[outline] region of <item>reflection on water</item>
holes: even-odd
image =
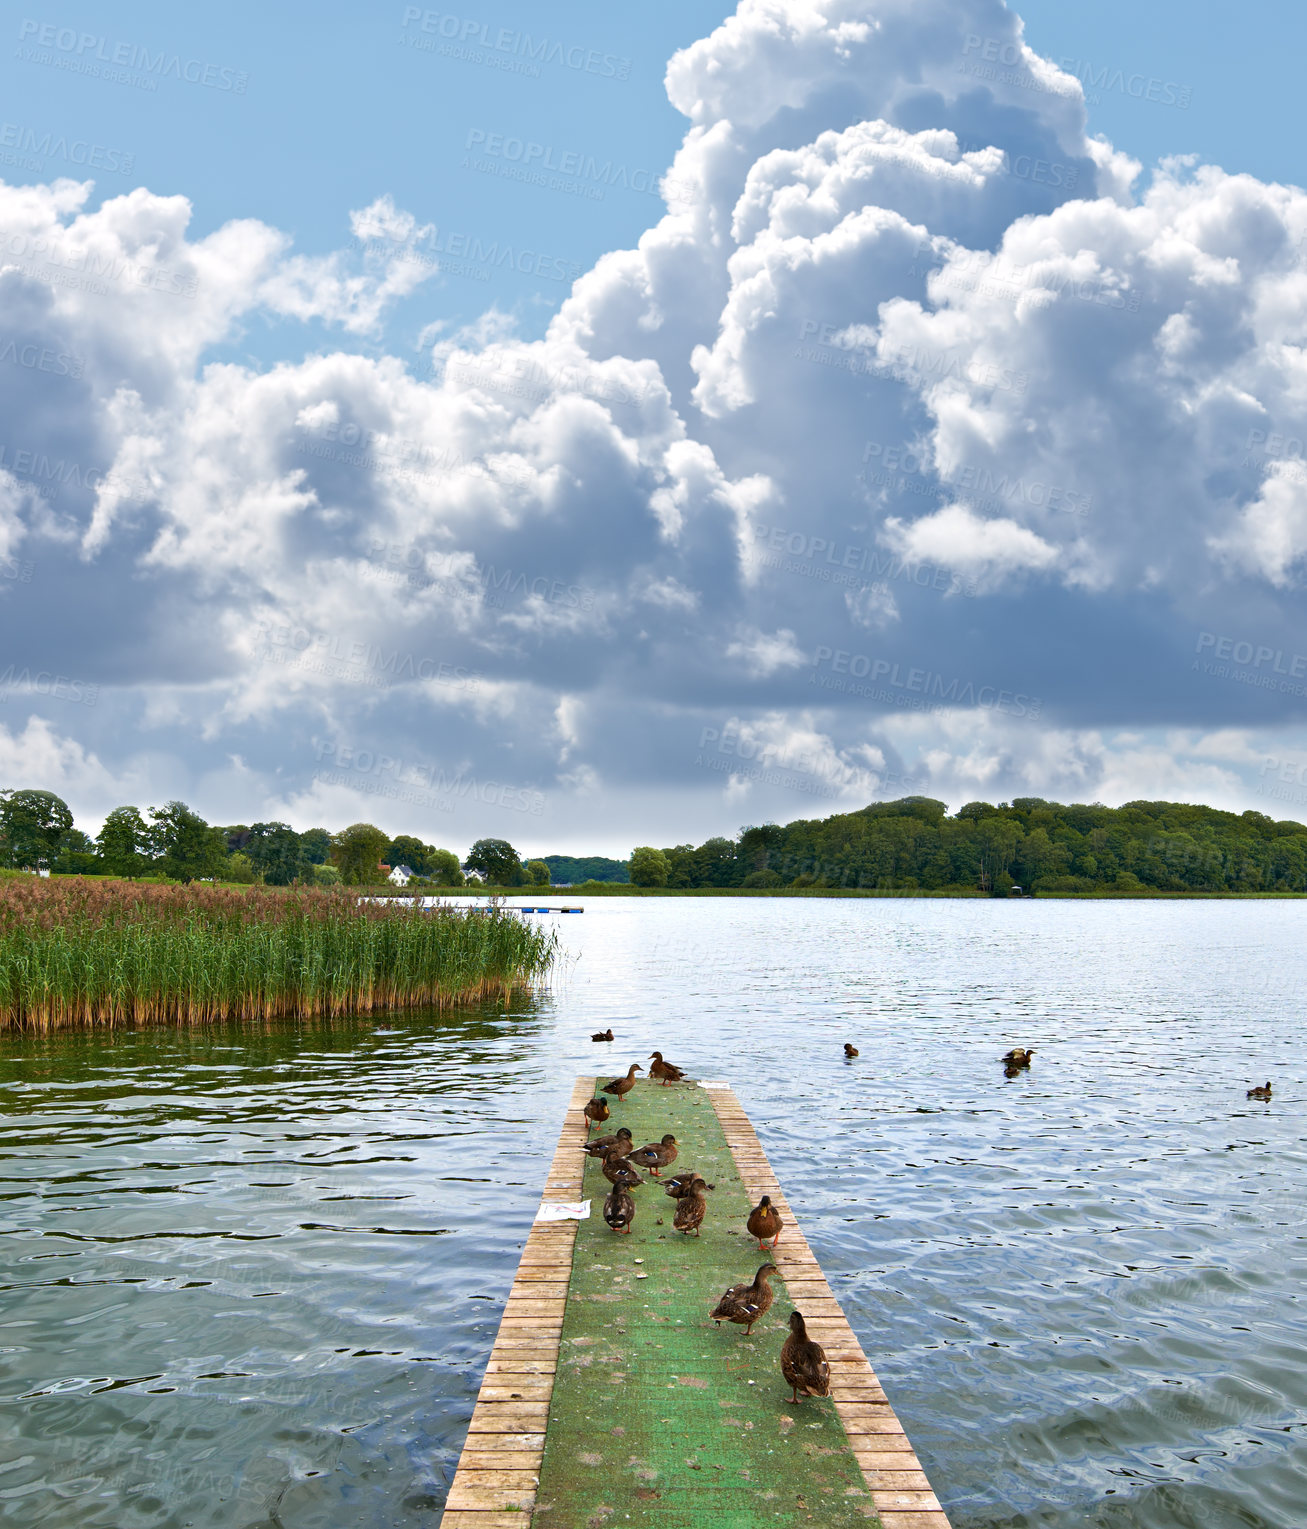
[[[329,1024],[8,1038],[0,1048],[0,1516],[15,1526],[407,1527],[436,1522],[574,1076],[645,1059],[655,1044],[695,1072],[731,1078],[958,1529],[1296,1526],[1307,1521],[1303,1075],[1298,1003],[1306,975],[1299,904],[612,900],[557,921],[571,960],[548,998],[511,1014],[495,1008]],[[1038,1047],[1031,1069],[1006,1078],[1000,1056],[1014,1043]],[[1246,1100],[1246,1088],[1272,1077],[1273,1103]],[[588,1034],[611,1023],[618,1041],[594,1046]]]

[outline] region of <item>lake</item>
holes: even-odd
[[[0,1039],[0,1515],[11,1528],[408,1529],[437,1521],[575,1076],[620,1071],[658,1046],[693,1074],[731,1080],[956,1529],[1298,1529],[1307,1519],[1307,1144],[1301,1012],[1307,969],[1301,902],[732,899],[594,899],[557,923],[565,952],[550,993],[528,1005],[317,1024]],[[1030,1072],[1008,1080],[997,1058],[1014,1043],[1038,1048]],[[1269,1106],[1244,1097],[1267,1078],[1275,1085]],[[611,1024],[619,1039],[600,1047],[588,1035]]]

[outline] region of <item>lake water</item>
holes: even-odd
[[[643,1062],[656,1044],[695,1075],[729,1077],[957,1529],[1292,1529],[1307,1523],[1307,1200],[1303,1044],[1307,907],[1297,902],[607,899],[556,921],[567,953],[549,995],[513,1014],[494,1009],[314,1025],[0,1039],[0,1519],[13,1528],[407,1529],[436,1523],[575,1075]],[[1013,1043],[1038,1047],[1030,1073],[1008,1081],[997,1059]],[[1270,1078],[1273,1103],[1248,1102],[1245,1089]],[[601,1048],[587,1037],[610,1022],[619,1040]]]

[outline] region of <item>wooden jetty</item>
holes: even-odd
[[[727,1083],[639,1084],[613,1108],[604,1132],[627,1122],[638,1141],[659,1139],[664,1124],[681,1143],[677,1167],[693,1167],[713,1184],[701,1239],[685,1238],[671,1228],[675,1206],[652,1178],[636,1191],[637,1215],[631,1236],[612,1234],[601,1218],[605,1182],[596,1163],[579,1150],[588,1137],[583,1107],[603,1078],[577,1080],[535,1222],[527,1238],[444,1511],[441,1529],[583,1529],[588,1524],[634,1529],[881,1525],[883,1529],[949,1529],[948,1521],[879,1383],[809,1247],[741,1105]],[[776,1302],[747,1339],[740,1328],[712,1325],[707,1312],[726,1285],[749,1279],[766,1257],[743,1228],[744,1216],[763,1194],[769,1194],[785,1221],[774,1259]],[[831,1363],[831,1395],[792,1405],[777,1362],[791,1309],[798,1308]],[[589,1216],[573,1219],[588,1198]]]

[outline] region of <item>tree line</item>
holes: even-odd
[[[629,862],[631,882],[649,887],[838,888],[1009,894],[1015,885],[1035,894],[1101,891],[1232,892],[1307,892],[1307,826],[1252,811],[1235,813],[1193,804],[1135,801],[1118,808],[1082,804],[1064,805],[1029,796],[1002,803],[970,802],[950,817],[945,803],[925,797],[910,797],[820,819],[744,827],[736,838],[714,837],[697,846],[636,847]]]
[[[184,882],[203,880],[272,885],[377,885],[391,868],[407,865],[414,874],[414,886],[463,887],[470,879],[498,886],[549,885],[550,867],[542,860],[523,861],[511,845],[500,839],[478,839],[462,862],[455,853],[408,835],[393,836],[372,824],[356,823],[336,832],[321,827],[298,831],[281,821],[211,826],[182,801],[172,801],[144,813],[135,806],[121,806],[109,813],[94,840],[75,826],[72,810],[59,796],[46,790],[0,790],[0,865],[7,869],[134,879],[157,877]]]

